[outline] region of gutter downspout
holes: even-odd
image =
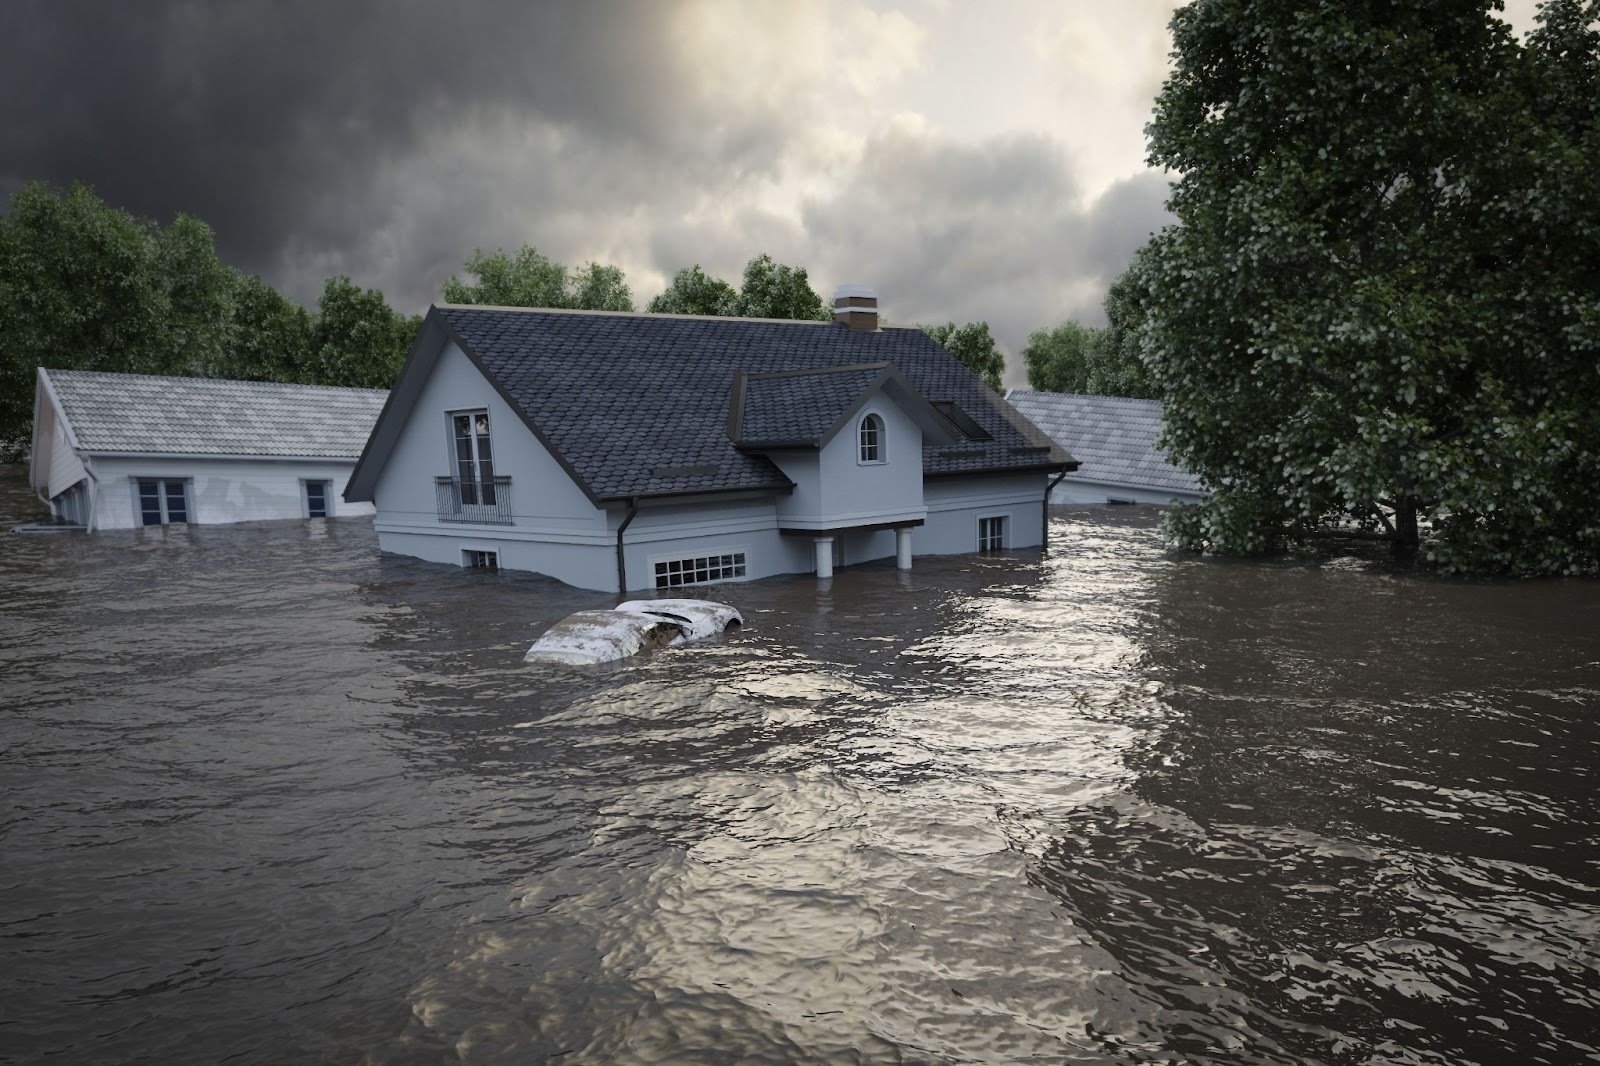
[[[1049,525],[1048,510],[1050,503],[1050,497],[1053,489],[1061,483],[1069,471],[1063,469],[1046,487],[1042,509],[1042,521],[1041,544],[1042,554],[1049,555],[1048,532]]]
[[[639,509],[636,496],[628,499],[628,511],[624,519],[618,527],[616,535],[616,561],[618,581],[618,595],[626,595],[627,591],[626,571],[624,549],[624,534],[631,523],[637,516]]]

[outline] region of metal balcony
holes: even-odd
[[[511,477],[505,476],[481,480],[440,477],[435,478],[437,510],[439,521],[478,524],[513,524],[511,508]]]

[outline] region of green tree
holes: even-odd
[[[1215,492],[1208,502],[1170,512],[1166,535],[1178,547],[1255,554],[1289,539],[1333,531],[1386,538],[1408,551],[1428,532],[1427,557],[1450,572],[1596,573],[1600,567],[1600,203],[1600,1],[1552,0],[1524,46],[1493,15],[1495,0],[1389,4],[1197,0],[1172,18],[1175,63],[1148,128],[1151,163],[1179,175],[1169,205],[1179,222],[1158,234],[1135,265],[1145,318],[1136,329],[1141,353],[1165,401],[1165,444]]]
[[[312,382],[317,372],[312,359],[318,324],[305,308],[276,291],[256,275],[241,277],[234,295],[231,364],[221,376],[242,380]]]
[[[806,269],[777,263],[768,254],[760,254],[747,262],[734,313],[742,317],[832,321],[834,312],[810,286]]]
[[[464,268],[476,281],[464,282],[454,275],[441,286],[442,297],[449,303],[530,307],[631,311],[635,308],[622,269],[592,262],[572,271],[546,257],[531,245],[523,245],[514,255],[501,249],[489,254],[477,248],[468,259]]]
[[[919,328],[975,373],[989,387],[997,392],[1001,391],[1005,360],[998,349],[985,321],[976,321],[957,326],[953,321],[940,325],[919,324]]]
[[[737,314],[738,292],[727,282],[706,274],[698,264],[677,271],[667,289],[652,299],[647,308],[650,313],[661,313],[730,316]]]
[[[377,289],[363,290],[344,275],[329,278],[319,301],[311,352],[311,382],[319,384],[386,389],[392,386],[420,328],[422,316],[407,316],[391,309],[383,294]]]
[[[1037,390],[1141,398],[1161,398],[1139,354],[1140,330],[1145,317],[1137,272],[1132,266],[1112,284],[1104,303],[1109,325],[1099,329],[1069,321],[1053,329],[1033,331],[1022,351],[1030,387]]]
[[[81,182],[56,190],[41,182],[30,182],[15,194],[0,221],[0,393],[0,441],[9,452],[25,445],[30,433],[36,367],[164,374],[203,372],[225,362],[232,325],[232,294],[237,275],[217,259],[210,229],[200,221],[181,214],[167,229],[108,205]]]

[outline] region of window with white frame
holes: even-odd
[[[490,435],[488,414],[486,410],[453,412],[451,418],[455,468],[459,486],[461,504],[494,506],[497,502],[494,481],[493,453]]]
[[[747,576],[746,557],[744,552],[729,553],[654,562],[655,587],[659,589],[738,579]]]
[[[1007,520],[1006,516],[991,516],[978,518],[978,549],[982,552],[1000,551],[1006,548],[1006,532]]]
[[[859,462],[863,464],[877,464],[885,462],[885,431],[883,419],[876,414],[868,414],[859,421]]]
[[[187,479],[153,479],[137,478],[135,482],[136,500],[141,524],[145,526],[189,522],[189,504],[187,497]]]
[[[331,485],[329,481],[313,480],[303,481],[303,500],[306,518],[327,518],[331,510],[329,504]]]
[[[498,553],[494,551],[471,549],[463,550],[463,566],[467,568],[498,569]]]

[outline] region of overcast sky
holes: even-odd
[[[503,0],[298,0],[219,2],[29,0],[9,5],[0,53],[0,197],[30,178],[89,181],[107,201],[164,223],[183,210],[212,224],[225,259],[311,304],[329,274],[345,273],[407,311],[423,309],[473,249],[533,245],[562,263],[598,260],[623,266],[641,309],[679,267],[695,263],[736,283],[744,262],[760,251],[807,269],[824,298],[845,281],[876,286],[884,316],[896,322],[986,319],[1009,355],[1036,329],[1072,318],[1099,325],[1105,288],[1165,217],[1166,179],[1145,167],[1143,127],[1167,67],[1167,0],[904,0],[900,2],[703,0],[552,4]],[[1531,27],[1534,0],[1507,0],[1507,18],[1520,33]],[[1023,383],[1013,357],[1007,383]]]

